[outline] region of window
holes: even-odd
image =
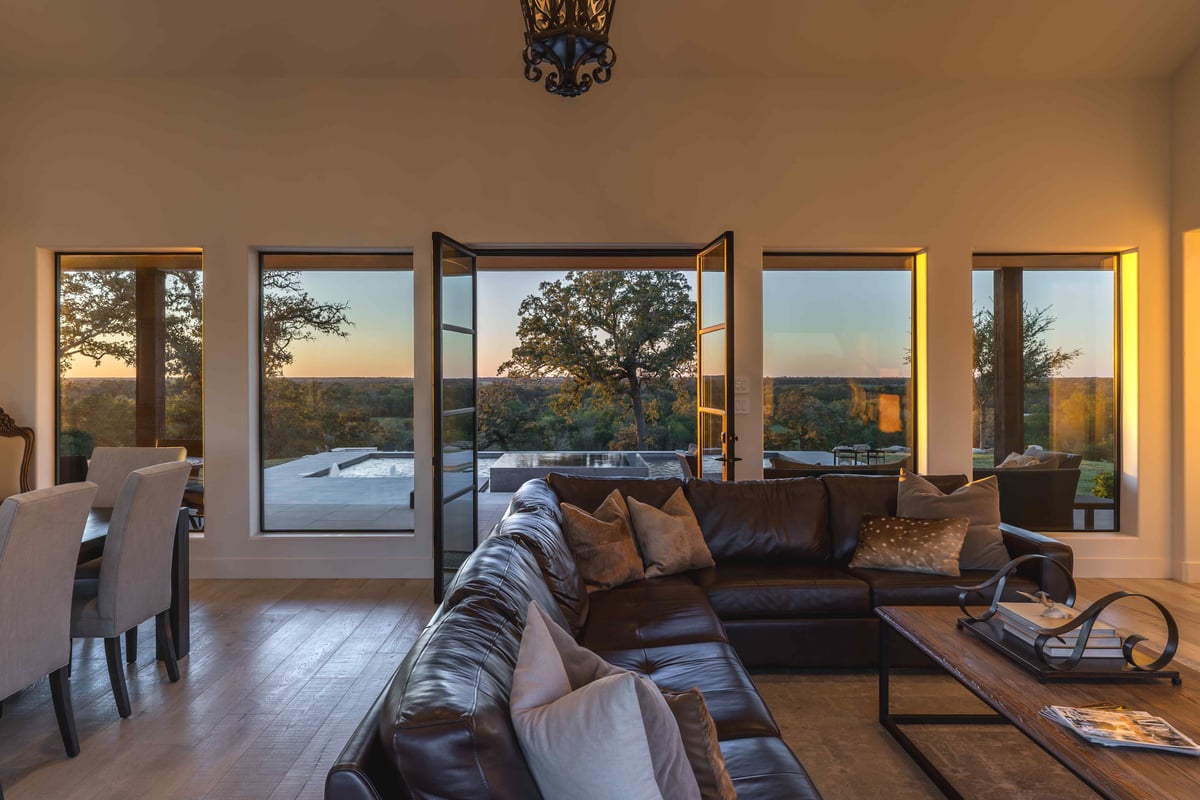
[[[914,440],[912,362],[913,256],[909,254],[768,254],[764,256],[763,293],[764,455],[777,463],[781,459],[809,465],[887,468],[912,465]]]
[[[976,477],[999,475],[1003,518],[1014,524],[1045,530],[1116,530],[1118,526],[1119,445],[1116,337],[1117,301],[1117,254],[1088,255],[975,255],[973,289],[975,403],[973,417],[973,456]]]
[[[58,482],[80,481],[86,476],[87,462],[95,446],[125,446],[186,445],[192,458],[202,456],[202,338],[203,275],[201,253],[57,254],[57,410]]]
[[[262,528],[263,532],[300,531],[413,531],[413,281],[411,253],[261,253],[260,257]]]

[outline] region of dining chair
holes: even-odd
[[[185,447],[95,447],[89,462],[87,480],[96,483],[99,488],[93,504],[94,508],[109,508],[114,507],[128,475],[139,468],[172,462],[183,462],[188,454]]]
[[[0,698],[5,698],[49,674],[53,703],[66,754],[73,757],[80,752],[71,703],[68,678],[71,645],[70,631],[72,578],[89,509],[97,487],[91,483],[74,483],[14,495],[0,503]]]
[[[186,462],[178,461],[135,469],[126,478],[113,508],[97,577],[76,578],[70,618],[71,638],[103,638],[109,675],[119,713],[124,719],[132,715],[121,657],[121,637],[144,621],[154,617],[169,679],[173,682],[180,680],[168,612],[171,600],[170,575],[176,523],[190,466]]]
[[[32,428],[17,425],[11,416],[0,409],[0,501],[10,496],[30,490],[30,471],[34,445],[34,432]]]

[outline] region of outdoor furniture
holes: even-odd
[[[1095,530],[1095,510],[1113,510],[1115,506],[1113,498],[1103,498],[1090,495],[1076,495],[1074,501],[1074,508],[1083,510],[1084,514],[1083,525],[1084,530]]]
[[[15,495],[0,503],[0,698],[7,697],[49,674],[53,702],[66,754],[73,757],[79,752],[68,681],[71,648],[69,631],[72,576],[84,524],[96,487],[89,483],[75,483]]]
[[[1074,513],[1076,493],[1081,473],[1080,469],[1063,469],[1028,467],[976,468],[973,472],[973,481],[994,475],[999,485],[1001,518],[1003,522],[1036,531],[1074,530]]]
[[[30,490],[30,469],[34,446],[34,433],[31,428],[16,425],[15,421],[0,408],[0,500],[10,496]]]
[[[183,462],[188,452],[184,447],[95,447],[89,462],[87,480],[97,484],[99,488],[93,506],[100,508],[114,507],[117,503],[117,498],[128,475],[138,468],[170,462]]]
[[[98,578],[76,578],[72,604],[70,634],[72,638],[103,638],[109,674],[119,714],[126,719],[132,714],[121,659],[121,636],[151,617],[155,617],[159,654],[164,658],[169,679],[177,682],[179,674],[168,610],[171,604],[171,564],[175,541],[174,532],[184,487],[190,467],[183,461],[135,469],[126,479],[114,506],[101,560]]]
[[[167,439],[156,439],[156,447],[184,447],[186,451],[186,460],[192,467],[183,497],[183,505],[193,511],[189,519],[191,529],[198,532],[203,532],[205,521],[204,507],[203,458],[203,440]]]

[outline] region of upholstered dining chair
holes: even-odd
[[[87,480],[97,484],[98,489],[93,508],[110,508],[115,506],[119,494],[128,475],[136,469],[164,463],[185,461],[187,452],[185,447],[95,447],[89,462]]]
[[[176,523],[190,466],[185,461],[177,461],[136,469],[128,475],[114,504],[97,577],[76,578],[70,618],[71,638],[103,638],[109,675],[119,713],[124,719],[132,715],[121,657],[121,636],[149,618],[156,618],[156,634],[163,643],[162,650],[169,679],[174,682],[180,679],[168,614],[171,598],[170,573]]]
[[[86,520],[97,487],[90,483],[73,483],[10,496],[0,504],[0,698],[5,698],[49,674],[53,703],[66,753],[73,758],[79,751],[68,681],[72,579]]]
[[[34,445],[34,433],[32,428],[17,425],[11,416],[0,409],[0,501],[10,496],[31,490],[30,471]]]

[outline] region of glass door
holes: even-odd
[[[733,411],[729,406],[733,397],[733,335],[732,318],[733,296],[733,232],[726,232],[697,254],[697,434],[698,440],[697,477],[734,480],[735,448]]]
[[[435,501],[433,525],[435,601],[440,602],[446,585],[478,542],[477,517],[477,450],[475,394],[476,360],[476,255],[467,247],[440,233],[434,233],[434,382],[433,405],[434,429],[434,493]]]

